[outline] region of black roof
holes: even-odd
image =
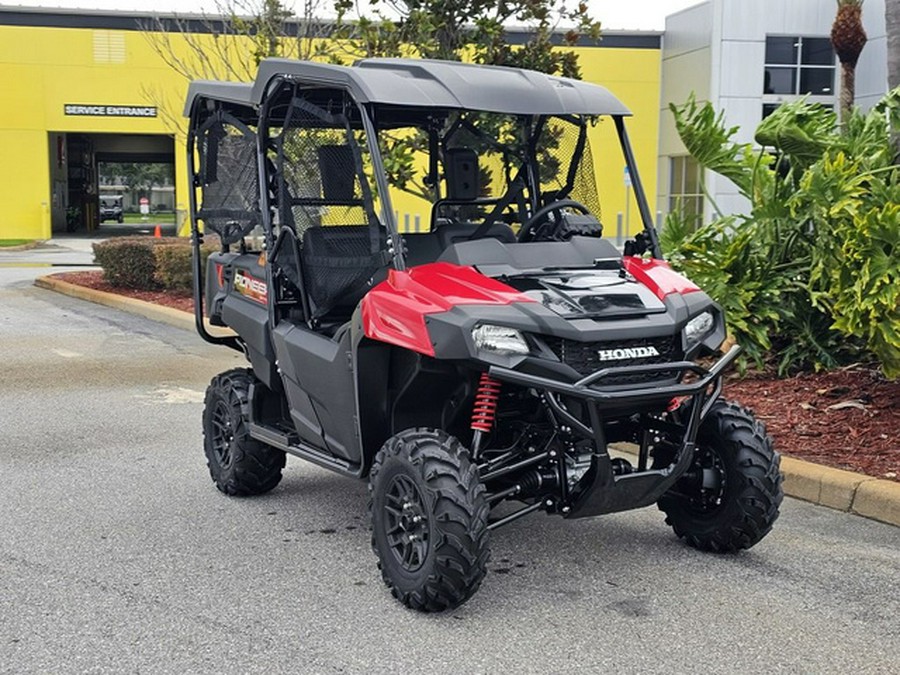
[[[190,85],[186,106],[186,115],[198,94],[237,103],[258,104],[271,80],[278,75],[286,75],[308,84],[347,89],[358,102],[421,108],[460,109],[513,114],[559,115],[564,114],[631,115],[630,111],[604,87],[590,83],[517,68],[478,65],[455,62],[417,59],[368,59],[359,61],[351,67],[306,61],[283,59],[265,59],[260,65],[256,81],[251,85],[212,82],[195,82]]]
[[[517,68],[478,65],[447,61],[416,59],[367,59],[356,62],[352,67],[285,59],[266,59],[260,65],[253,91],[254,100],[260,100],[265,88],[275,75],[290,75],[302,81],[327,84],[348,89],[359,102],[445,109],[462,109],[515,114],[595,114],[630,115],[630,111],[604,87],[585,82]]]
[[[191,108],[196,97],[200,96],[217,100],[251,106],[255,104],[252,98],[253,84],[241,83],[196,80],[190,83],[188,90],[184,112],[185,117],[190,116]]]

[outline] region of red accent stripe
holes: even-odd
[[[639,282],[654,292],[660,300],[673,293],[684,294],[702,290],[689,280],[671,269],[668,263],[662,260],[651,258],[647,259],[627,255],[623,259],[623,268]]]

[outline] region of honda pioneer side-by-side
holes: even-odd
[[[384,581],[398,600],[415,609],[440,612],[470,599],[486,575],[491,531],[536,511],[577,519],[658,504],[675,533],[696,548],[724,553],[752,547],[772,529],[782,498],[779,458],[763,426],[742,406],[721,399],[722,377],[740,349],[719,353],[726,330],[721,307],[664,262],[624,123],[629,110],[602,86],[524,70],[422,60],[366,59],[350,67],[271,58],[262,62],[255,83],[193,82],[187,100],[196,326],[203,339],[244,352],[250,365],[215,376],[206,393],[203,425],[205,454],[214,484],[227,495],[260,495],[279,484],[288,453],[347,476],[368,480],[372,544]],[[630,172],[644,230],[619,250],[604,238],[590,137],[603,124],[623,153],[600,159]],[[414,191],[427,221],[419,228],[399,227],[391,197]],[[202,233],[216,234],[222,246],[201,268]],[[619,442],[638,448],[629,460],[609,448]]]

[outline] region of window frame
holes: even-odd
[[[680,201],[682,205],[689,200],[694,200],[698,207],[695,217],[696,221],[694,225],[695,229],[699,227],[705,222],[706,196],[703,191],[704,175],[704,168],[689,154],[669,155],[668,205],[668,211],[672,212],[677,209]],[[697,188],[696,192],[685,192],[688,182],[688,171],[690,163],[694,165],[693,169],[696,173]],[[681,183],[677,190],[675,185],[676,167],[677,162],[681,163],[680,171]]]
[[[810,35],[766,34],[766,44],[770,38],[788,38],[794,40],[794,46],[796,50],[796,59],[794,63],[770,63],[768,57],[764,57],[763,71],[762,104],[760,111],[761,118],[765,118],[764,111],[766,106],[773,105],[777,106],[783,103],[803,98],[812,103],[820,103],[834,108],[837,101],[839,81],[837,74],[837,59],[832,49],[832,64],[807,64],[803,62],[803,40],[828,40],[828,36]],[[805,93],[801,91],[801,85],[803,70],[829,70],[832,74],[832,85],[830,94],[819,94]],[[765,93],[765,74],[769,68],[778,68],[791,69],[794,76],[794,93]]]

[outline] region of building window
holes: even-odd
[[[695,159],[689,155],[670,157],[670,175],[669,212],[678,211],[688,220],[693,221],[695,227],[701,225],[703,218],[704,199],[701,187],[702,169]]]
[[[810,101],[833,106],[835,99],[835,56],[829,38],[821,37],[805,37],[767,36],[765,54],[763,103],[763,118],[771,113],[781,102],[802,96],[808,96]]]

